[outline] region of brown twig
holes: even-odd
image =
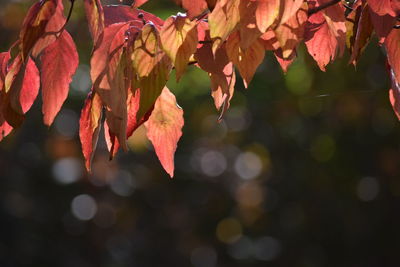
[[[331,0],[331,1],[314,8],[310,9],[309,8],[308,15],[310,16],[320,11],[336,4],[340,2],[342,0]]]

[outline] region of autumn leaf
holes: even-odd
[[[338,4],[336,4],[312,15],[307,21],[305,35],[305,43],[309,53],[315,60],[322,71],[325,71],[325,68],[328,63],[336,58],[337,54],[342,55],[344,51],[346,39],[345,33],[346,29],[343,7]]]
[[[370,14],[367,8],[360,6],[358,10],[358,16],[356,16],[356,20],[353,27],[353,38],[351,38],[350,43],[351,58],[350,58],[349,62],[355,66],[362,52],[367,45],[371,37],[373,30],[373,26],[371,21]]]
[[[234,88],[236,81],[236,76],[233,63],[228,63],[221,72],[209,73],[210,78],[211,82],[211,94],[214,100],[214,103],[217,109],[220,113],[218,120],[220,122],[225,113],[230,106],[230,100],[232,99],[234,92]]]
[[[164,51],[171,59],[175,67],[176,71],[176,78],[178,82],[185,71],[190,58],[196,51],[198,40],[197,24],[196,21],[190,21],[190,19],[180,14],[176,15],[178,16],[173,16],[167,19],[164,24],[160,32],[161,43]]]
[[[217,3],[212,13],[208,17],[210,32],[210,37],[213,42],[213,46],[212,48],[214,53],[222,43],[226,40],[230,33],[234,31],[238,24],[240,20],[240,9],[239,11],[240,0],[221,0],[217,2]]]
[[[175,96],[165,87],[155,103],[154,109],[149,119],[145,124],[147,131],[147,135],[154,147],[156,153],[164,169],[172,178],[174,174],[174,156],[177,146],[178,141],[182,135],[182,128],[184,124],[183,111],[177,104]]]
[[[274,51],[274,53],[275,57],[280,65],[284,73],[286,73],[291,64],[293,63],[297,56],[297,54],[295,50],[291,52],[293,53],[287,57],[283,57],[283,53],[281,48],[280,48]]]
[[[44,50],[41,56],[42,67],[41,78],[43,103],[42,110],[44,116],[43,120],[46,125],[50,126],[68,95],[69,87],[73,76],[78,66],[79,59],[74,42],[72,38],[67,31],[64,30],[58,39]]]
[[[104,13],[104,19],[105,27],[112,25],[110,24],[118,23],[134,21],[138,21],[142,22],[143,19],[147,23],[153,23],[158,29],[164,24],[163,20],[152,14],[136,8],[128,6],[118,5],[109,5],[103,7]]]
[[[233,65],[229,60],[226,49],[224,45],[217,49],[217,51],[213,55],[211,43],[205,43],[196,51],[195,58],[198,62],[198,66],[205,71],[208,72],[211,82],[211,94],[214,100],[215,107],[221,112],[219,118],[221,119],[225,112],[229,107],[231,98],[232,98],[234,91],[234,87],[236,80],[235,72]]]
[[[240,21],[239,25],[238,30],[240,34],[240,45],[242,49],[246,49],[256,40],[263,34],[257,26],[255,13],[257,8],[257,2],[253,1],[241,1],[239,7],[240,17]]]
[[[256,0],[257,4],[255,15],[258,29],[263,33],[267,31],[267,30],[274,22],[277,18],[279,14],[280,8],[280,0]]]
[[[281,0],[280,12],[279,17],[279,24],[283,24],[293,17],[302,6],[304,3],[304,1],[302,0]],[[319,0],[317,1],[321,1],[323,0]]]
[[[139,7],[147,2],[149,0],[134,0],[132,6],[136,8]]]
[[[367,8],[369,9],[370,13],[371,20],[374,27],[375,32],[379,38],[379,41],[381,44],[384,43],[386,37],[391,31],[393,27],[396,23],[396,17],[389,14],[381,15],[380,15],[375,12],[368,6]]]
[[[33,60],[29,57],[26,63],[22,63],[22,56],[19,54],[14,60],[5,78],[5,84],[3,92],[3,116],[13,128],[19,127],[24,118],[24,114],[30,109],[38,94],[40,83],[39,72]]]
[[[89,94],[85,101],[84,105],[81,112],[79,133],[82,149],[83,154],[85,159],[85,165],[87,170],[90,171],[91,167],[92,158],[96,148],[100,130],[101,129],[102,109],[102,105],[100,97],[92,90]]]
[[[305,25],[308,18],[307,11],[307,5],[304,3],[303,7],[298,10],[294,15],[285,22],[281,24],[275,29],[274,28],[275,35],[280,44],[282,50],[282,54],[283,58],[289,58],[298,45],[304,38]]]
[[[396,15],[392,8],[392,5],[391,0],[367,0],[367,2],[372,11],[376,13],[377,15],[382,16],[389,15],[394,17]],[[392,1],[394,2],[398,1],[396,0],[397,1]]]
[[[140,107],[137,116],[138,122],[154,104],[165,85],[172,67],[169,59],[164,52],[161,47],[160,35],[155,26],[151,24],[146,24],[135,41],[134,48],[131,59],[132,59],[133,67],[139,78],[140,96]]]
[[[122,56],[126,39],[126,34],[130,27],[130,23],[116,23],[105,28],[101,39],[96,46],[91,61],[91,76],[94,89],[99,95],[106,109],[106,118],[111,130],[117,137],[123,148],[127,150],[126,141],[126,123],[127,119],[126,102],[127,93],[126,89],[128,81],[124,78],[127,65],[126,60],[127,55]]]
[[[27,58],[31,50],[34,46],[38,40],[38,39],[42,37],[45,32],[47,24],[53,15],[56,11],[57,5],[60,0],[43,0],[45,1],[40,1],[33,5],[28,12],[28,13],[24,20],[20,34],[22,57],[23,62]]]
[[[243,78],[246,89],[247,88],[253,77],[258,67],[262,62],[265,54],[265,50],[263,44],[257,39],[250,47],[245,50],[240,47],[240,37],[238,32],[234,32],[236,33],[231,34],[226,44],[226,50],[228,57],[235,65],[238,69],[240,73]]]
[[[2,107],[6,104],[4,100],[5,96],[5,91],[4,87],[5,77],[7,73],[7,69],[8,63],[11,57],[10,52],[3,52],[1,53],[0,54],[0,107]],[[2,109],[0,108],[0,141],[11,132],[13,128],[8,124],[3,115]]]
[[[400,59],[399,61],[400,55],[400,30],[396,29],[392,29],[392,30],[385,40],[385,46],[387,54],[388,61],[392,69],[396,81],[400,81]]]
[[[192,19],[202,14],[208,7],[208,5],[206,0],[174,0],[175,3],[179,5],[186,10],[189,18]]]
[[[104,12],[100,0],[84,0],[85,11],[89,27],[90,32],[94,41],[94,43],[96,43],[98,39],[104,28]]]

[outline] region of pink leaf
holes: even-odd
[[[78,66],[78,62],[79,60],[75,45],[72,38],[67,31],[64,30],[57,40],[45,49],[41,57],[42,65],[42,71],[41,75],[42,83],[42,94],[43,102],[42,111],[44,115],[44,123],[49,126],[51,125],[54,119],[68,95],[69,85]]]

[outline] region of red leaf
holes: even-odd
[[[368,43],[370,39],[371,35],[373,31],[373,27],[370,16],[368,8],[364,8],[360,6],[359,15],[357,20],[353,27],[353,37],[351,40],[351,57],[350,61],[355,66],[362,52]]]
[[[6,78],[8,64],[11,57],[11,56],[10,52],[3,52],[1,53],[0,54],[0,91],[2,91],[5,80],[5,76]]]
[[[102,110],[102,104],[99,96],[95,92],[91,91],[86,99],[83,107],[81,112],[80,123],[80,128],[79,133],[82,149],[83,154],[85,158],[85,165],[87,170],[90,171],[91,169],[91,163],[95,149],[96,149],[98,139],[101,126]]]
[[[342,55],[344,51],[346,38],[345,34],[346,30],[343,6],[337,4],[312,15],[307,22],[306,26],[305,41],[308,51],[317,63],[321,70],[325,71],[325,66],[336,58],[337,54]]]
[[[33,48],[31,52],[32,58],[36,59],[43,50],[49,45],[55,41],[63,28],[65,26],[66,20],[63,13],[64,11],[64,7],[62,1],[58,1],[56,9],[54,13],[51,17],[46,25],[43,35],[38,39]]]
[[[126,34],[130,26],[130,23],[119,23],[113,24],[105,28],[102,36],[97,44],[91,60],[91,76],[94,89],[100,96],[106,108],[106,116],[108,125],[110,129],[117,137],[124,149],[127,149],[126,142],[126,125],[127,119],[126,102],[127,96],[126,89],[128,85],[125,78],[126,67],[129,65],[125,62],[127,54],[122,57]]]
[[[388,61],[391,67],[395,77],[397,81],[400,81],[400,30],[396,29],[392,29],[392,30],[385,40],[385,46],[386,48]]]
[[[133,4],[131,5],[136,8],[139,7],[147,2],[149,0],[134,0]]]
[[[174,174],[174,156],[177,146],[178,141],[182,135],[182,128],[184,124],[183,115],[183,110],[177,105],[175,96],[165,87],[155,103],[154,109],[149,119],[145,124],[147,131],[147,135],[154,147],[157,155],[164,169],[172,178]]]
[[[179,3],[186,11],[187,9],[188,17],[192,19],[202,14],[207,8],[207,1],[203,0],[180,0],[176,1],[176,0],[174,1]]]
[[[98,39],[104,28],[104,12],[100,0],[84,0],[85,9],[86,15],[88,21],[89,27],[90,32],[94,41],[94,43],[96,43]]]
[[[137,21],[141,21],[139,14],[143,14],[143,20],[147,22],[151,22],[158,27],[160,27],[164,24],[163,20],[152,14],[139,9],[133,8],[128,6],[116,5],[118,6],[111,5],[103,7],[104,11],[105,25],[106,27],[112,24],[117,23],[132,21],[136,20]]]
[[[59,0],[46,0],[38,2],[30,8],[27,15],[24,20],[20,34],[22,57],[23,61],[27,58],[31,50],[34,46],[39,38],[42,37],[45,32],[46,27],[49,21],[53,15],[56,11],[57,3],[58,5]]]
[[[75,45],[72,38],[66,30],[64,30],[57,40],[45,49],[41,57],[42,67],[41,77],[42,83],[42,93],[43,103],[42,110],[44,117],[44,123],[49,126],[51,125],[54,119],[68,95],[69,85],[78,66],[78,62],[79,60]]]
[[[392,85],[389,91],[389,98],[392,105],[394,111],[398,119],[400,120],[400,85],[392,68],[390,71],[391,83]]]
[[[396,16],[395,12],[393,11],[392,6],[391,0],[367,0],[368,5],[370,6],[371,10],[380,16],[388,15],[392,16]]]
[[[27,63],[23,64],[22,61],[21,55],[18,55],[15,59],[8,72],[5,79],[5,86],[4,91],[5,95],[3,108],[4,116],[8,123],[15,128],[21,124],[24,117],[23,115],[30,109],[37,96],[40,85],[39,71],[30,56],[27,60]]]
[[[366,7],[369,9],[372,22],[376,33],[380,40],[379,40],[381,44],[383,43],[386,37],[391,31],[393,27],[396,23],[396,17],[393,16],[388,14],[384,15],[380,15],[375,12],[369,7]]]
[[[0,107],[3,107],[5,104],[4,100],[5,94],[3,86],[4,86],[5,77],[7,73],[7,69],[8,63],[11,57],[9,52],[3,52],[1,53],[0,54]],[[0,141],[11,132],[13,128],[8,124],[3,116],[3,113],[1,108],[0,110]]]

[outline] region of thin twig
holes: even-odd
[[[314,8],[310,9],[309,8],[308,15],[310,16],[320,11],[336,4],[340,2],[342,0],[331,0],[331,1]]]

